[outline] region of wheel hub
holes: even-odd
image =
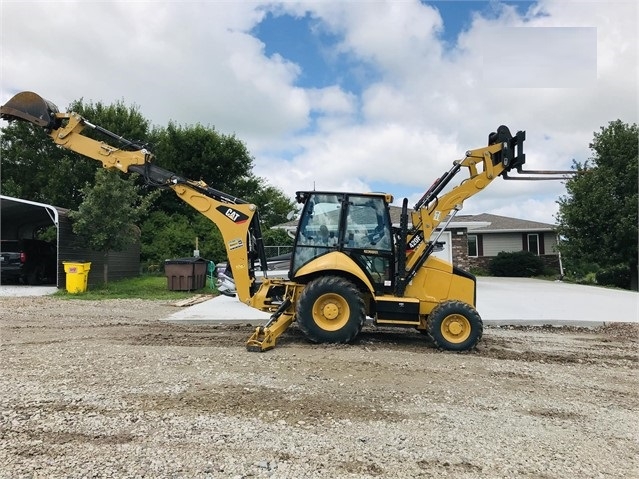
[[[333,303],[327,303],[329,304],[325,304],[322,310],[322,314],[326,319],[333,320],[337,318],[339,314],[339,308]]]
[[[452,321],[452,322],[448,324],[448,329],[450,333],[454,335],[458,335],[463,331],[463,327],[460,323],[456,321]]]
[[[348,322],[350,314],[350,309],[347,302],[341,295],[334,293],[326,293],[317,299],[313,306],[313,317],[316,324],[322,329],[326,331],[336,331],[345,326]]]
[[[471,330],[470,322],[463,315],[453,314],[444,319],[441,324],[441,335],[448,341],[454,343],[460,343],[464,341],[469,337]]]

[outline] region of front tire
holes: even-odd
[[[481,338],[483,333],[483,323],[478,313],[472,306],[460,301],[445,301],[436,306],[429,315],[427,321],[427,326],[428,334],[436,346],[442,349],[452,351],[467,351],[473,349],[477,344]]]
[[[363,299],[354,284],[343,278],[335,276],[325,276],[312,281],[306,286],[300,296],[296,313],[298,326],[310,341],[318,343],[348,343],[354,340],[363,327],[366,316]]]

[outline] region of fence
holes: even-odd
[[[265,246],[265,252],[267,259],[291,252],[292,250],[292,246]]]

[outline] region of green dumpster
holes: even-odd
[[[64,268],[66,275],[66,289],[70,294],[75,294],[87,291],[88,275],[90,269],[91,263],[87,262],[78,263],[74,262],[63,262]]]

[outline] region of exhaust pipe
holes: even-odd
[[[10,122],[15,120],[26,121],[47,129],[57,129],[60,125],[60,121],[56,115],[59,111],[56,105],[33,92],[26,91],[17,94],[13,97],[4,105],[0,107],[0,118]]]

